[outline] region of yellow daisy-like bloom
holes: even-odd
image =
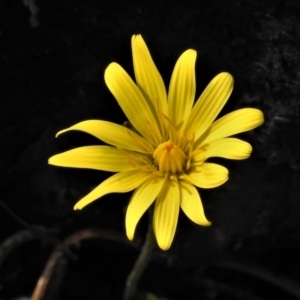
[[[118,63],[110,63],[105,72],[105,82],[116,99],[130,122],[128,127],[101,120],[87,120],[61,131],[57,135],[72,130],[84,131],[100,139],[111,146],[90,146],[77,148],[54,156],[49,159],[50,164],[67,167],[86,168],[116,172],[79,201],[73,209],[81,209],[93,201],[109,193],[123,193],[135,190],[132,196],[126,212],[126,232],[129,239],[133,239],[137,223],[148,208],[155,202],[153,218],[153,227],[159,247],[165,251],[170,247],[175,233],[180,206],[189,219],[203,227],[212,224],[206,219],[200,197],[196,188],[215,188],[228,180],[228,170],[223,166],[205,161],[213,156],[239,160],[248,158],[252,150],[251,144],[239,139],[229,137],[235,134],[253,129],[263,123],[263,115],[260,110],[251,108],[240,109],[230,113],[215,121],[217,116],[231,94],[233,87],[233,77],[227,73],[221,73],[212,80],[194,105],[196,85],[195,80],[195,71],[196,51],[189,49],[179,57],[171,77],[168,94],[161,76],[156,67],[141,35],[134,35],[132,39],[133,62],[136,84]]]

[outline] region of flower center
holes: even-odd
[[[166,142],[159,145],[156,149],[153,154],[154,162],[155,160],[155,165],[158,167],[159,171],[169,173],[175,174],[182,173],[187,160],[187,158],[185,154],[181,148],[180,148],[170,140]]]

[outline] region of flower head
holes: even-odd
[[[124,112],[129,121],[130,126],[124,126],[101,120],[90,120],[81,122],[61,131],[57,135],[72,130],[80,130],[95,136],[110,146],[90,146],[77,148],[54,156],[49,159],[50,164],[67,167],[86,168],[116,172],[79,201],[74,208],[80,209],[97,199],[109,193],[122,193],[135,190],[132,196],[126,212],[126,232],[129,239],[133,239],[137,223],[148,208],[155,202],[153,220],[154,230],[159,247],[165,251],[170,247],[175,233],[180,207],[192,222],[208,227],[211,223],[206,219],[199,194],[196,188],[215,188],[228,180],[228,171],[224,166],[206,161],[212,157],[219,157],[238,160],[248,158],[252,150],[251,144],[229,136],[253,129],[263,123],[263,115],[260,110],[251,108],[240,109],[226,115],[215,121],[216,117],[227,101],[233,89],[233,77],[225,72],[218,75],[211,81],[195,103],[195,71],[196,51],[189,49],[180,56],[175,66],[167,93],[164,83],[152,59],[148,49],[141,35],[134,35],[132,39],[133,64],[136,82],[135,83],[118,63],[110,63],[105,72],[105,82]]]

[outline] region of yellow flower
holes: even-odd
[[[86,168],[116,172],[79,201],[73,209],[80,209],[95,200],[109,193],[123,193],[135,190],[132,196],[126,212],[126,232],[129,239],[133,239],[137,223],[148,208],[155,202],[153,218],[153,227],[159,247],[165,251],[170,247],[175,233],[180,207],[192,222],[208,227],[211,223],[206,219],[199,194],[196,188],[215,188],[228,180],[228,170],[223,166],[205,161],[213,156],[239,160],[248,158],[252,150],[251,144],[239,139],[229,137],[235,134],[253,129],[263,123],[263,115],[260,110],[251,108],[240,109],[230,113],[215,121],[217,116],[231,94],[233,87],[233,77],[225,72],[214,77],[194,105],[196,85],[195,80],[195,71],[196,51],[189,49],[179,57],[171,77],[168,94],[162,79],[152,59],[148,49],[141,35],[134,35],[132,39],[133,62],[136,84],[118,63],[110,63],[105,72],[105,82],[118,102],[129,121],[127,126],[118,125],[107,121],[97,120],[84,121],[57,133],[57,135],[72,130],[81,130],[94,136],[111,146],[90,146],[77,148],[54,156],[49,159],[50,164],[66,167]]]

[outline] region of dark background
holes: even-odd
[[[82,300],[97,299],[121,299],[124,283],[139,251],[147,225],[147,215],[139,224],[135,242],[131,246],[126,243],[124,224],[126,206],[131,194],[111,194],[79,211],[73,211],[73,204],[109,175],[104,172],[59,168],[47,165],[47,159],[54,154],[83,145],[100,144],[98,140],[79,132],[72,132],[55,139],[55,132],[81,121],[91,119],[103,119],[121,124],[127,119],[103,82],[104,70],[110,62],[117,61],[133,76],[130,42],[132,34],[142,34],[167,85],[174,65],[180,54],[189,47],[197,50],[197,97],[214,76],[222,71],[230,72],[235,78],[234,91],[222,114],[243,107],[261,108],[265,116],[265,124],[253,131],[239,136],[251,143],[254,149],[250,159],[243,161],[221,161],[230,171],[230,179],[226,184],[216,189],[200,191],[207,216],[213,223],[210,229],[194,225],[182,213],[173,245],[168,252],[157,251],[140,284],[140,289],[168,299],[226,299],[260,300],[267,299],[300,299],[300,198],[299,164],[300,116],[300,4],[298,0],[277,1],[273,0],[149,1],[58,0],[44,1],[0,0],[1,81],[0,156],[1,181],[0,186],[0,241],[4,243],[0,249],[0,300],[8,300],[22,296],[30,296],[56,243],[83,229],[98,228],[116,240],[111,242],[104,237],[81,242],[79,247],[71,247],[55,277],[52,290],[56,292],[50,299]],[[20,230],[38,230],[38,234],[26,239]],[[8,210],[7,206],[23,220],[22,222]]]

